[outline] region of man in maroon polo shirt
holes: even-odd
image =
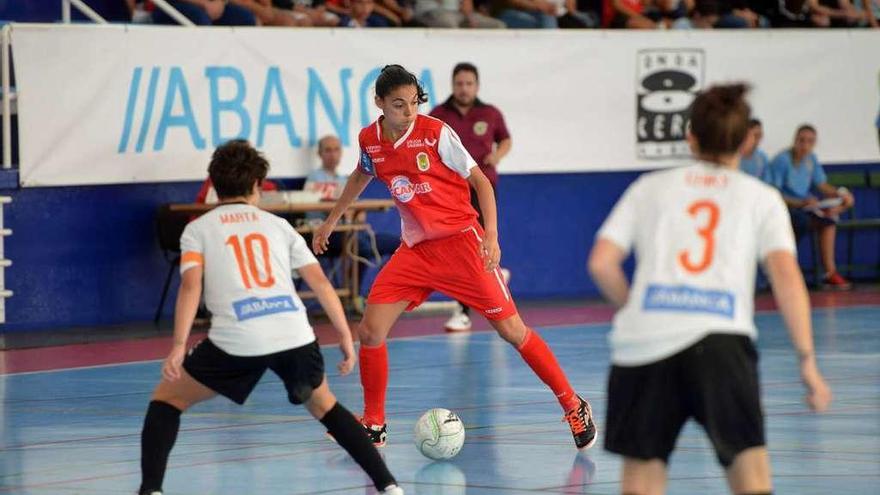
[[[477,96],[479,89],[478,69],[471,63],[459,63],[453,68],[452,79],[453,93],[446,101],[432,110],[429,115],[444,121],[457,133],[466,149],[474,159],[496,190],[498,177],[497,166],[510,150],[512,141],[501,112],[495,107],[481,101]],[[446,331],[468,331],[471,327],[468,308],[459,303],[453,315],[445,324]],[[482,225],[482,216],[475,191],[471,188],[471,203],[480,215],[480,221]],[[509,271],[502,268],[505,280],[509,279]]]

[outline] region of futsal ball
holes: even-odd
[[[415,445],[422,454],[431,459],[438,460],[450,459],[459,453],[465,440],[465,431],[464,426],[460,419],[455,413],[443,408],[434,408],[423,414],[415,424]]]

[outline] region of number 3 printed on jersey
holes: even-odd
[[[232,235],[227,239],[226,244],[232,247],[243,283],[248,290],[252,288],[252,280],[258,287],[265,288],[271,287],[276,283],[272,273],[269,255],[269,247],[267,239],[261,234],[257,233],[253,233],[244,237],[244,251],[238,235]],[[260,271],[257,267],[257,262],[254,247],[255,243],[259,245],[260,250],[262,254],[262,271],[265,275],[265,278],[261,278]]]
[[[714,234],[718,224],[720,214],[720,210],[717,204],[710,200],[700,200],[691,204],[687,209],[687,213],[692,217],[696,218],[704,211],[708,212],[708,219],[705,225],[697,228],[697,234],[702,238],[704,243],[702,252],[698,258],[694,256],[692,252],[685,250],[679,251],[678,260],[682,267],[688,272],[692,274],[697,274],[706,270],[712,264],[715,247],[715,241]]]

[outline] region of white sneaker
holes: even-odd
[[[448,321],[445,323],[444,327],[447,332],[466,332],[471,330],[472,325],[471,320],[468,315],[464,313],[460,304]]]
[[[381,494],[386,495],[404,495],[404,490],[400,487],[396,485],[392,485],[390,486],[385,488],[381,493]]]
[[[501,274],[505,284],[509,284],[509,282],[511,278],[511,273],[509,269],[504,268],[500,268]]]

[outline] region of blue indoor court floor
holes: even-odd
[[[397,338],[389,342],[391,374],[388,394],[389,444],[384,450],[385,460],[408,494],[618,494],[621,461],[603,450],[600,442],[585,454],[577,454],[554,397],[520,360],[516,351],[491,332]],[[836,397],[829,413],[814,415],[804,406],[796,359],[778,313],[765,312],[758,315],[761,379],[776,494],[880,494],[880,306],[815,308],[814,319],[820,364]],[[0,375],[2,430],[0,437],[0,493],[41,495],[58,494],[133,494],[139,482],[139,444],[141,423],[150,394],[159,376],[159,360],[88,368]],[[166,495],[245,494],[372,494],[369,480],[339,447],[325,439],[322,427],[303,410],[289,405],[279,380],[269,372],[242,408],[221,397],[199,405],[184,415],[164,486]],[[577,390],[592,402],[602,435],[609,350],[606,343],[607,323],[540,327],[542,334],[554,350]],[[726,483],[710,445],[697,425],[688,423],[671,460],[668,494],[726,494]],[[432,462],[418,454],[412,442],[412,429],[417,416],[433,406],[456,410],[468,427],[464,450],[450,462]],[[346,378],[331,374],[329,383],[341,402],[357,413],[361,409],[360,382],[356,372]],[[324,347],[328,370],[334,370],[338,352],[334,347]]]

